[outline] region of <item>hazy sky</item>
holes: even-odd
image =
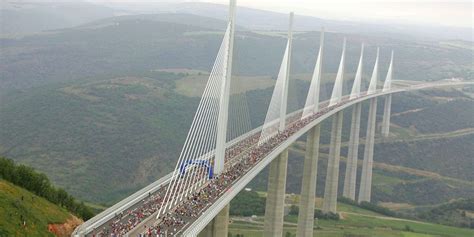
[[[377,20],[405,23],[458,26],[468,27],[472,28],[474,24],[473,15],[473,4],[471,0],[364,0],[238,0],[238,5],[280,12],[285,12],[294,11],[298,14],[315,16],[325,18],[333,19],[370,21]],[[90,1],[113,2],[162,2],[211,2],[224,4],[228,4],[229,0],[124,0],[88,0]]]

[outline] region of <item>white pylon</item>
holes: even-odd
[[[360,58],[356,73],[353,85],[350,96],[350,99],[353,99],[359,96],[360,94],[361,84],[363,65],[364,46],[364,44],[362,44],[361,47],[361,51]]]
[[[330,106],[334,105],[341,101],[342,97],[342,93],[344,76],[345,53],[346,47],[346,38],[344,38],[343,48],[342,52],[341,59],[336,77],[335,83],[333,89],[329,105]]]
[[[234,42],[235,24],[236,0],[230,0],[229,13],[229,21],[230,33],[228,45],[227,60],[227,64],[225,68],[225,74],[224,81],[221,85],[220,102],[219,108],[217,137],[216,144],[215,156],[214,165],[214,173],[218,175],[223,171],[225,162],[225,158],[226,138],[227,134],[228,114],[231,81],[232,77],[233,49]]]
[[[310,86],[310,87],[303,112],[302,119],[310,115],[319,111],[320,89],[322,70],[322,62],[324,42],[324,29],[325,28],[321,29],[320,42],[320,46],[318,55]]]
[[[286,70],[286,74],[284,82],[284,84],[282,92],[282,97],[280,111],[280,116],[279,131],[283,131],[285,129],[286,121],[287,105],[288,93],[288,89],[290,73],[292,45],[293,33],[292,35],[293,27],[294,14],[292,11],[290,14],[289,20],[288,41],[288,48]]]
[[[272,96],[267,112],[259,140],[259,145],[266,141],[274,135],[280,131],[284,131],[286,124],[286,119],[287,103],[289,78],[290,74],[291,56],[292,34],[293,20],[294,14],[290,12],[290,20],[288,36],[288,40],[285,51],[280,68],[275,86],[273,91]]]
[[[385,101],[383,117],[382,128],[381,132],[384,138],[389,136],[390,128],[391,105],[392,103],[392,95],[390,94],[385,97]],[[393,63],[394,53],[392,49],[391,55],[391,59],[384,86],[382,90],[384,92],[390,91],[391,90],[391,86],[393,71]]]
[[[377,54],[374,66],[373,72],[371,77],[369,86],[367,92],[367,94],[372,94],[376,92],[377,86],[378,74],[378,70],[379,52],[379,48],[377,48]]]
[[[392,77],[393,71],[393,64],[394,52],[392,49],[391,55],[391,59],[387,74],[386,79],[384,83],[383,92],[389,91],[391,88]]]

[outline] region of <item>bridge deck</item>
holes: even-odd
[[[232,144],[226,151],[226,164],[225,171],[218,178],[210,180],[201,188],[188,197],[167,209],[165,215],[160,216],[159,221],[154,218],[161,205],[163,197],[167,187],[167,182],[148,194],[142,199],[126,209],[115,213],[113,217],[102,223],[92,230],[87,232],[87,236],[120,236],[124,235],[135,236],[139,234],[148,234],[166,236],[180,235],[184,233],[194,235],[200,231],[214,216],[203,219],[203,214],[209,214],[211,209],[220,208],[215,204],[231,193],[232,198],[242,187],[237,190],[233,189],[235,185],[252,170],[266,159],[269,154],[284,143],[288,138],[293,136],[309,125],[314,126],[314,122],[325,115],[332,114],[331,112],[342,110],[346,107],[370,98],[392,93],[441,86],[463,85],[472,83],[431,83],[413,86],[408,88],[395,90],[388,92],[379,92],[369,95],[363,95],[350,101],[346,96],[343,101],[330,107],[323,108],[317,113],[300,120],[301,110],[288,116],[286,129],[263,144],[257,146],[260,129],[256,129]],[[320,107],[327,106],[327,102],[323,102]],[[212,209],[213,213],[218,213]]]

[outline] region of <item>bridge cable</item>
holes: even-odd
[[[217,125],[217,118],[211,119],[208,118],[218,117],[212,112],[212,108],[216,106],[218,100],[213,100],[213,98],[219,97],[218,87],[223,80],[219,80],[219,76],[222,75],[222,67],[223,63],[226,59],[227,47],[228,47],[227,43],[229,35],[229,28],[228,26],[218,54],[203,95],[200,102],[184,145],[172,176],[172,180],[168,187],[157,217],[158,219],[160,214],[165,212],[167,208],[171,205],[173,200],[176,200],[176,192],[179,192],[183,184],[187,187],[184,180],[178,180],[179,167],[187,162],[191,160],[195,160],[205,154],[210,152],[215,149],[215,139],[208,140],[196,139],[197,133],[202,139],[203,133],[208,135],[204,137],[216,137],[211,134],[215,134]],[[204,157],[209,161],[213,160],[208,156]],[[196,155],[197,153],[197,157],[190,156],[191,154]],[[185,177],[190,176],[185,173]],[[212,129],[205,129],[207,128],[214,128]]]

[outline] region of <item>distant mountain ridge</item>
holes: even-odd
[[[1,21],[0,36],[5,36],[26,34],[39,32],[48,30],[73,27],[82,24],[99,19],[110,17],[114,16],[114,11],[107,7],[83,1],[67,2],[59,2],[25,1],[2,1],[0,4],[0,11]]]
[[[300,31],[319,31],[323,26],[329,31],[350,34],[359,34],[364,35],[402,37],[409,39],[441,40],[454,39],[473,41],[472,29],[459,27],[430,26],[426,25],[412,25],[381,23],[375,23],[351,21],[330,20],[311,16],[307,16],[297,15],[295,22],[295,30]],[[168,3],[141,4],[136,3],[132,4],[124,4],[121,6],[107,5],[113,8],[118,12],[122,11],[123,14],[155,13],[184,13],[216,18],[222,20],[228,20],[228,6],[220,4],[197,2],[189,2],[172,4]],[[246,28],[254,30],[273,30],[286,31],[288,27],[288,15],[281,13],[245,7],[238,7],[236,23]]]
[[[198,27],[209,30],[221,30],[225,29],[227,23],[226,21],[214,18],[185,13],[161,13],[159,14],[149,14],[127,15],[117,16],[98,20],[86,23],[82,25],[75,27],[77,29],[83,29],[101,27],[126,21],[155,21],[160,22],[180,24]],[[237,27],[243,30],[245,30],[241,27]]]
[[[228,17],[228,9],[227,5],[209,3],[193,2],[177,3],[171,2],[145,3],[124,3],[94,4],[86,1],[64,2],[50,2],[46,3],[39,1],[10,1],[0,3],[0,11],[2,18],[0,36],[5,36],[39,32],[54,29],[67,28],[110,17],[119,16],[165,13],[184,14],[189,14],[227,21]],[[399,38],[433,40],[458,40],[473,41],[471,28],[419,25],[412,25],[333,20],[318,18],[318,17],[298,15],[295,22],[295,31],[319,31],[323,26],[328,31],[349,34],[356,34]],[[287,31],[288,15],[281,13],[244,7],[238,7],[237,25],[253,30],[270,30]]]

